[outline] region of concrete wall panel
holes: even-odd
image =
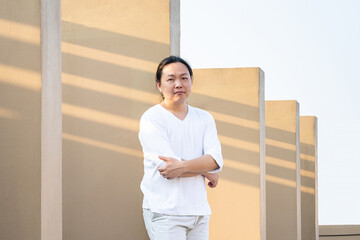
[[[301,172],[301,212],[302,228],[302,240],[317,240],[318,238],[317,195],[317,118],[313,116],[300,116],[300,150]]]
[[[360,240],[360,225],[320,225],[319,228],[319,232],[320,240]]]
[[[41,115],[41,240],[62,240],[62,143],[62,114],[61,107],[62,103],[61,60],[61,1],[45,0],[41,0],[41,57],[42,69],[41,74],[42,78]]]
[[[300,199],[300,183],[299,125],[299,107],[297,101],[265,101],[266,146],[266,198],[267,204],[266,208],[267,228],[267,240],[301,240]]]
[[[125,1],[111,0],[88,1],[84,0],[62,0],[63,98],[63,197],[64,239],[70,240],[113,239],[148,239],[142,218],[142,194],[139,188],[143,173],[143,161],[141,148],[137,138],[140,116],[149,107],[160,102],[160,97],[155,86],[154,76],[158,62],[170,54],[170,1],[123,0]]]
[[[40,40],[40,0],[24,0],[14,1],[0,0],[0,133],[0,239],[21,239],[38,240],[41,236],[41,119],[41,63]]]
[[[262,69],[257,68],[246,68],[242,69],[198,69],[194,70],[193,91],[189,101],[191,105],[199,107],[208,111],[215,117],[219,138],[221,142],[224,161],[224,168],[220,175],[219,185],[214,189],[208,189],[208,198],[213,212],[210,222],[210,239],[221,239],[225,240],[236,239],[265,239],[265,157],[264,152],[265,148],[264,135],[265,126],[263,113],[264,103],[264,82]]]

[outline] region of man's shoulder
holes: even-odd
[[[195,115],[200,118],[205,119],[213,119],[213,116],[207,111],[203,109],[197,107],[191,106],[189,104],[189,106],[194,114]]]
[[[148,109],[143,113],[141,118],[153,118],[159,115],[160,110],[161,111],[160,107],[162,107],[158,104],[157,104],[153,106]]]

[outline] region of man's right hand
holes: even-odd
[[[207,173],[202,175],[209,180],[208,185],[211,188],[215,188],[217,186],[219,179],[219,174],[217,173]]]

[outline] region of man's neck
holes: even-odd
[[[188,111],[188,107],[186,103],[170,104],[165,101],[167,100],[164,100],[161,104],[164,108],[171,112],[177,117],[182,120],[187,116]]]

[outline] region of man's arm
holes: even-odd
[[[189,173],[184,173],[178,177],[192,177],[200,175],[204,176],[209,182],[208,181],[208,186],[211,188],[215,188],[217,186],[219,179],[219,174],[217,173],[197,173],[187,172]]]
[[[210,155],[206,154],[201,157],[191,160],[183,161],[179,161],[173,158],[165,157],[158,157],[162,160],[166,162],[166,165],[158,169],[160,173],[164,178],[171,179],[178,177],[191,177],[199,175],[202,175],[209,180],[208,185],[209,187],[214,188],[216,187],[218,183],[219,177],[218,173],[209,173],[209,172],[219,168],[219,166],[213,158]]]
[[[158,158],[166,162],[166,165],[159,168],[158,169],[160,173],[164,178],[171,179],[181,176],[194,176],[212,171],[219,168],[218,164],[216,162],[211,155],[206,154],[200,157],[191,160],[183,161],[179,161],[173,158],[160,156]]]

